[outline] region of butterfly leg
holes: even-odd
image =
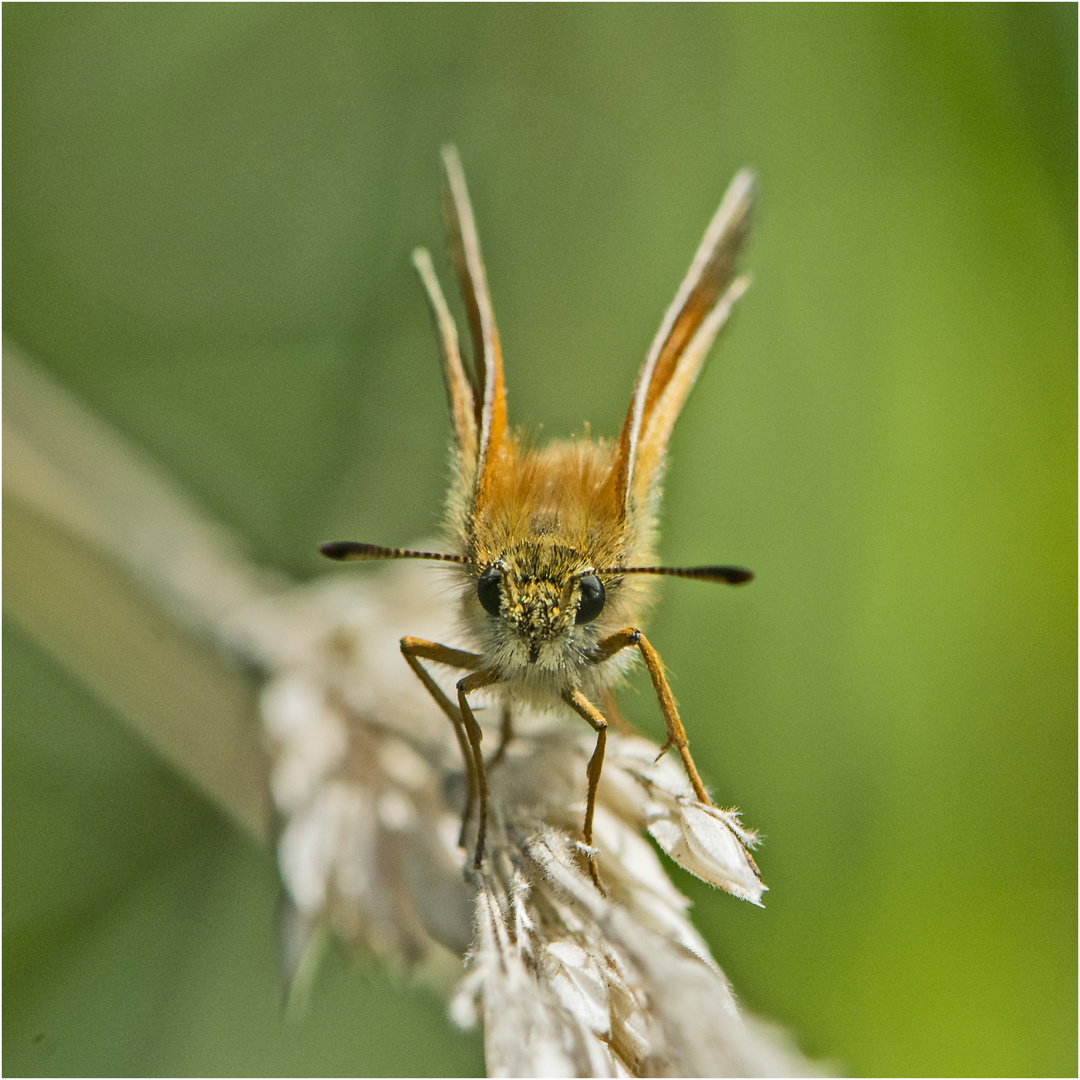
[[[595,749],[587,767],[588,787],[585,818],[583,830],[584,841],[587,846],[592,846],[596,794],[604,759],[608,724],[605,718],[587,698],[579,691],[574,690],[564,693],[564,700],[584,719],[593,727],[597,734]],[[595,885],[602,890],[595,863],[595,855],[589,855],[589,871]]]
[[[481,745],[482,733],[467,699],[468,693],[492,685],[500,680],[500,674],[495,668],[472,672],[457,683],[458,701],[461,715],[465,721],[465,728],[473,756],[479,802],[478,829],[473,864],[478,870],[483,860],[488,810],[488,789],[485,765]]]
[[[646,666],[664,719],[666,734],[666,740],[661,750],[661,757],[669,748],[675,748],[681,759],[697,800],[712,805],[689,751],[685,730],[679,716],[675,701],[663,671],[663,665],[658,654],[639,629],[628,628],[610,635],[596,644],[596,662],[603,662],[626,647],[638,647]]]
[[[406,661],[437,704],[452,723],[466,769],[467,779],[467,789],[465,806],[463,811],[459,845],[464,846],[465,831],[480,789],[481,781],[477,774],[476,758],[461,710],[453,704],[420,661],[421,659],[436,662],[460,669],[474,670],[479,667],[481,659],[477,654],[449,648],[440,644],[406,636],[401,640],[400,647]],[[475,723],[470,711],[469,718]],[[486,781],[484,799],[486,804]]]

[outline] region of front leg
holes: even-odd
[[[500,682],[500,674],[495,668],[476,671],[457,682],[458,701],[461,715],[466,720],[466,729],[474,763],[474,772],[479,800],[478,829],[473,864],[478,870],[483,860],[488,810],[488,790],[485,765],[481,745],[482,733],[467,699],[468,693]],[[466,826],[463,818],[463,831]]]
[[[659,656],[640,630],[631,627],[612,634],[596,644],[594,662],[599,663],[606,661],[624,648],[636,646],[642,655],[654,688],[665,724],[666,738],[661,755],[673,746],[677,750],[691,785],[698,800],[709,805],[713,804],[706,791],[689,751],[685,730],[679,717],[675,701],[663,671],[663,666]]]
[[[482,659],[478,654],[450,648],[440,644],[406,636],[401,640],[400,649],[406,661],[452,724],[465,766],[467,777],[467,790],[458,845],[464,846],[466,829],[477,795],[482,791],[481,803],[486,811],[486,779],[481,758],[481,772],[478,777],[472,732],[468,729],[461,709],[453,704],[420,661],[422,659],[440,663],[452,667],[474,671],[480,667]],[[470,728],[477,726],[470,710],[467,715]],[[480,737],[478,727],[475,740],[478,748]]]

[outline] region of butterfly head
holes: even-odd
[[[515,546],[494,560],[478,564],[466,604],[472,624],[484,641],[485,651],[503,671],[528,668],[564,670],[567,660],[593,646],[607,606],[609,588],[617,592],[618,583],[609,577],[606,584],[578,551],[558,545],[532,542]]]

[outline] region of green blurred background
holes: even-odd
[[[1076,1074],[1076,6],[33,5],[3,10],[5,332],[245,536],[258,559],[303,579],[321,572],[315,542],[344,536],[398,545],[433,533],[440,516],[449,430],[432,333],[408,252],[425,243],[442,259],[436,150],[456,141],[469,177],[504,342],[512,419],[551,434],[616,431],[639,362],[730,176],[743,164],[760,171],[760,213],[748,260],[756,281],[693,395],[674,438],[661,553],[669,563],[744,562],[759,578],[744,591],[668,583],[650,632],[672,672],[697,759],[718,797],[764,833],[765,911],[679,878],[696,901],[695,917],[748,1007],[793,1029],[805,1050],[856,1074]],[[278,1008],[275,865],[9,621],[5,638],[4,851],[4,1071],[9,1074],[470,1074],[482,1068],[479,1036],[453,1031],[438,999],[364,960],[331,954],[304,1019],[286,1024]],[[624,708],[654,735],[661,725],[641,687]]]

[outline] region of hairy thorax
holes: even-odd
[[[616,501],[612,479],[613,452],[608,444],[581,440],[551,445],[540,451],[521,451],[513,444],[486,491],[480,492],[466,534],[469,563],[462,610],[470,635],[484,658],[484,666],[497,669],[506,695],[541,707],[554,705],[567,690],[578,689],[594,697],[619,675],[627,660],[596,664],[596,644],[606,636],[629,625],[640,614],[647,588],[639,578],[619,576],[618,569],[648,557],[648,524],[626,514]],[[598,580],[602,609],[593,616],[597,593]],[[489,584],[486,605],[477,595],[484,595],[485,581]]]

